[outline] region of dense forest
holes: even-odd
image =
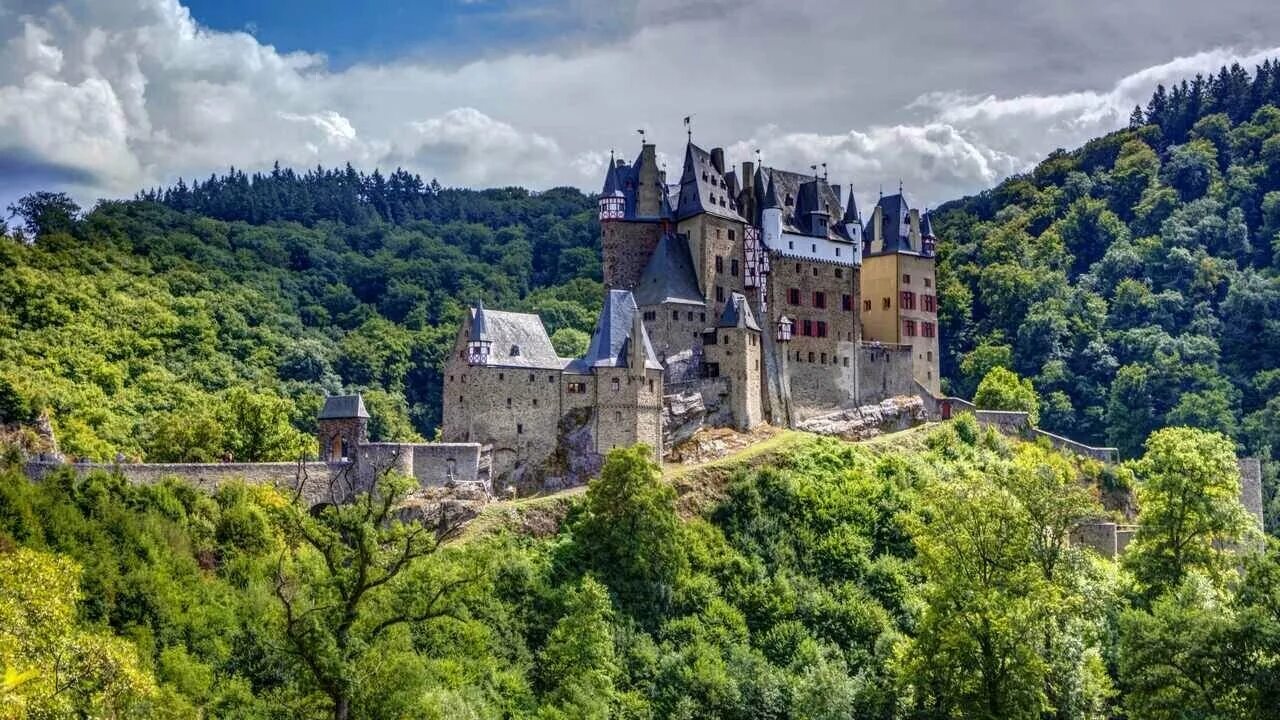
[[[721,485],[705,477],[680,497],[642,448],[614,451],[555,535],[536,539],[502,530],[460,536],[444,521],[442,537],[396,519],[394,508],[412,480],[387,475],[361,502],[312,514],[273,488],[227,485],[211,496],[179,483],[132,487],[104,473],[78,480],[70,471],[34,485],[12,464],[0,472],[0,717],[263,718],[814,719],[1274,718],[1280,705],[1280,543],[1262,544],[1239,503],[1233,444],[1221,435],[1187,428],[1153,434],[1139,460],[1112,469],[980,429],[970,414],[953,422],[878,446],[800,438],[777,448],[762,467],[725,467]],[[1138,534],[1119,565],[1065,541],[1071,526],[1103,512],[1097,499],[1135,487],[1141,503]]]
[[[594,201],[576,190],[447,190],[415,183],[409,200],[404,200],[404,172],[390,178],[320,170],[301,177],[279,170],[248,178],[240,172],[126,202],[103,202],[84,215],[62,195],[43,193],[24,198],[14,210],[18,223],[0,242],[0,422],[27,421],[47,410],[64,453],[104,461],[120,453],[153,461],[211,461],[230,454],[241,460],[287,459],[306,447],[322,395],[361,389],[371,409],[375,439],[430,436],[439,422],[440,368],[468,302],[539,312],[562,353],[584,350],[598,310],[600,265]]]
[[[81,210],[62,195],[41,192],[18,201],[0,246],[0,578],[0,718],[535,718],[539,720],[761,718],[1238,720],[1280,717],[1280,541],[1263,536],[1241,508],[1234,457],[1242,450],[1268,457],[1280,440],[1280,68],[1269,62],[1252,74],[1236,67],[1157,92],[1126,129],[1049,158],[1032,172],[939,210],[944,369],[951,392],[1035,409],[1043,426],[1086,440],[1118,444],[1129,460],[1111,467],[981,430],[971,416],[862,446],[786,433],[752,463],[665,479],[644,448],[614,451],[583,495],[556,499],[569,509],[539,537],[420,508],[429,524],[400,512],[411,481],[388,473],[356,503],[308,511],[279,489],[230,484],[209,495],[176,481],[134,487],[109,474],[61,472],[34,484],[21,471],[22,448],[39,448],[44,417],[70,456],[107,460],[117,454],[159,461],[292,458],[306,451],[322,393],[363,390],[377,439],[428,436],[438,423],[439,367],[468,301],[538,311],[564,354],[584,348],[601,289],[594,199],[575,190],[450,190],[408,174],[325,169],[216,176]],[[1117,563],[1067,541],[1072,527],[1137,505],[1137,536]]]
[[[1267,61],[1251,74],[1237,64],[1169,88],[1159,87],[1146,107],[1135,108],[1128,128],[1090,142],[1076,151],[1057,151],[1032,170],[979,195],[942,206],[935,216],[940,237],[940,295],[944,348],[943,373],[956,393],[969,397],[991,367],[1004,366],[1031,380],[1039,397],[1041,424],[1050,429],[1085,441],[1115,445],[1132,457],[1152,431],[1171,424],[1214,429],[1234,438],[1246,452],[1266,456],[1280,448],[1280,162],[1280,64]]]

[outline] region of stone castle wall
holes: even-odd
[[[1262,472],[1261,463],[1258,458],[1243,458],[1238,461],[1241,479],[1241,500],[1249,514],[1256,519],[1260,528],[1264,526],[1264,505],[1262,487]]]
[[[661,236],[662,229],[660,223],[652,222],[609,221],[602,224],[603,276],[605,288],[634,290]]]
[[[32,462],[25,466],[26,475],[35,480],[40,480],[62,469],[69,469],[82,476],[95,472],[118,474],[128,482],[139,485],[152,485],[171,478],[181,480],[208,492],[214,492],[219,485],[234,481],[275,486],[283,492],[291,494],[297,490],[301,479],[301,499],[308,507],[325,502],[334,503],[343,501],[345,493],[339,489],[347,484],[332,482],[351,471],[352,463],[331,463],[319,462],[233,463],[204,464],[196,463],[164,464],[105,464]]]

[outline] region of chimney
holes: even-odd
[[[719,174],[723,175],[725,173],[724,154],[723,148],[713,148],[711,151],[711,161],[713,166]]]
[[[754,176],[754,163],[749,161],[744,161],[741,165],[742,176],[741,176],[743,187],[747,187],[751,183]]]

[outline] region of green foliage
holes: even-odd
[[[1037,424],[1039,420],[1039,399],[1029,379],[1020,378],[1013,371],[997,366],[988,372],[979,384],[974,397],[974,404],[981,409],[1016,411],[1026,411],[1032,424]]]
[[[1185,425],[1222,432],[1260,452],[1274,442],[1266,429],[1270,396],[1252,391],[1254,375],[1273,368],[1280,349],[1280,253],[1280,113],[1280,71],[1269,60],[1250,73],[1237,66],[1157,90],[1146,107],[1137,109],[1129,127],[1070,151],[1055,152],[1037,168],[978,195],[942,206],[933,216],[940,239],[939,280],[943,375],[952,380],[952,390],[967,396],[993,366],[1006,367],[1029,379],[1041,395],[1041,421],[1046,429],[1097,445],[1116,445],[1128,458],[1140,454],[1146,437],[1163,426]]]
[[[296,460],[302,438],[314,436],[314,402],[325,395],[359,390],[376,397],[375,438],[431,437],[440,419],[441,370],[467,302],[537,310],[567,350],[593,327],[599,301],[598,229],[593,201],[577,191],[453,190],[425,185],[401,172],[380,180],[346,171],[299,174],[279,170],[252,180],[239,173],[125,202],[102,202],[84,216],[57,197],[36,194],[15,205],[31,227],[20,237],[0,236],[0,368],[0,421],[25,420],[49,407],[62,449],[72,456],[108,462],[119,451],[132,458],[167,461],[267,458]],[[266,437],[240,435],[227,415],[265,412],[270,425],[282,417],[292,429],[257,427]],[[255,398],[248,409],[235,389],[243,386]]]
[[[1176,586],[1138,568],[1164,563],[1150,527],[1163,527],[1167,504],[1143,495],[1140,536],[1134,576],[1067,540],[1076,524],[1101,514],[1090,483],[1103,474],[1097,463],[983,431],[965,415],[930,432],[920,448],[860,446],[826,438],[798,444],[762,467],[737,470],[705,513],[681,519],[675,489],[660,477],[646,448],[615,450],[557,533],[540,539],[502,535],[449,543],[461,515],[427,504],[400,505],[413,481],[385,472],[350,504],[304,508],[272,487],[226,484],[211,496],[176,481],[136,487],[105,474],[57,473],[35,485],[10,468],[0,472],[0,706],[7,714],[49,717],[432,718],[951,718],[1264,717],[1280,695],[1280,545],[1235,544],[1228,562],[1192,561]],[[1149,489],[1190,460],[1184,444],[1152,439],[1147,458],[1129,467]],[[1199,431],[1177,430],[1207,457],[1196,461],[1217,473],[1225,440]],[[64,692],[50,693],[50,653],[57,653]]]
[[[1142,510],[1132,548],[1125,560],[1141,582],[1154,594],[1178,587],[1190,571],[1202,572],[1217,580],[1229,571],[1237,544],[1246,536],[1250,523],[1240,502],[1240,481],[1232,443],[1221,435],[1188,428],[1168,428],[1153,434],[1147,441],[1145,455],[1132,466],[1138,480],[1138,499]]]

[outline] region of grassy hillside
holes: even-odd
[[[211,497],[177,484],[134,489],[102,475],[79,481],[67,475],[33,486],[13,466],[0,471],[0,666],[7,672],[0,713],[16,717],[441,718],[1258,718],[1280,703],[1279,549],[1250,542],[1233,494],[1232,445],[1222,436],[1188,430],[1157,433],[1141,461],[1115,470],[980,431],[968,416],[911,434],[910,442],[862,446],[783,433],[756,452],[700,466],[675,478],[686,503],[641,450],[614,451],[599,479],[564,505],[563,521],[528,536],[494,530],[440,547],[410,526],[380,521],[380,502],[309,514],[272,490],[230,486]],[[1140,487],[1144,511],[1138,538],[1120,566],[1064,543],[1068,527],[1099,513],[1099,488]],[[374,498],[399,498],[405,487],[388,477]],[[1188,481],[1202,490],[1193,506],[1175,508]]]

